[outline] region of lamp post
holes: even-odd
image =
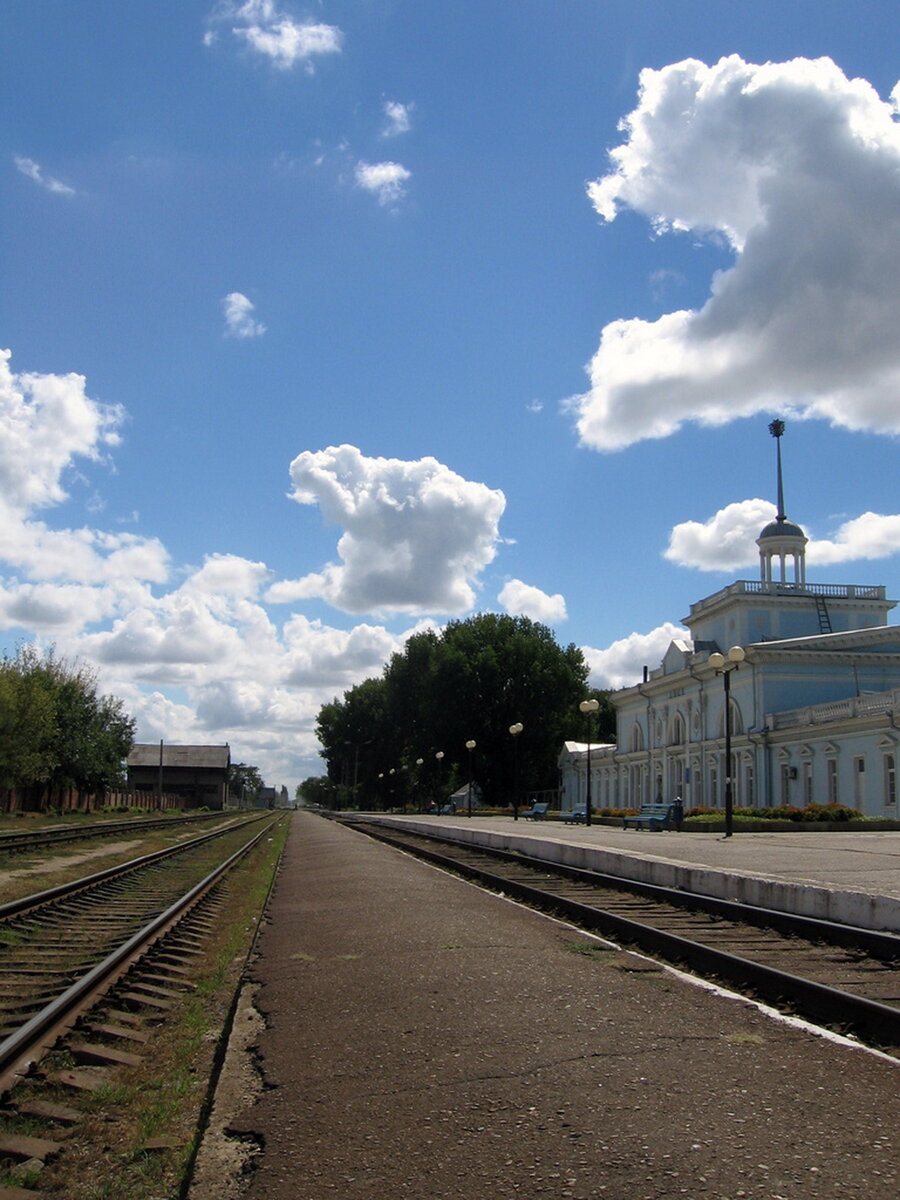
[[[442,761],[445,755],[444,751],[437,751],[435,755],[438,766],[438,801],[440,798],[441,776],[441,769]],[[441,805],[437,802],[436,809],[436,815],[440,814]]]
[[[418,812],[422,814],[424,810],[424,798],[422,792],[421,769],[424,763],[424,759],[420,757],[416,759],[416,765],[417,769],[416,776],[416,784],[419,794]]]
[[[469,753],[469,773],[467,807],[467,815],[470,819],[472,812],[472,772],[473,752],[476,746],[476,740],[470,739],[464,744]]]
[[[514,820],[518,821],[518,791],[519,783],[518,778],[519,774],[518,753],[518,738],[523,730],[523,724],[520,722],[512,724],[509,728],[509,732],[513,739],[514,755],[514,779],[513,804]]]
[[[586,785],[585,823],[587,827],[591,825],[592,802],[591,791],[591,715],[599,710],[599,702],[595,699],[586,699],[579,703],[579,708],[585,717],[587,733]]]
[[[742,646],[734,646],[729,649],[727,656],[715,652],[709,655],[708,662],[715,672],[723,677],[725,716],[725,837],[730,838],[733,834],[733,794],[731,741],[730,675],[746,659],[746,654]]]

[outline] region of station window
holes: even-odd
[[[791,801],[790,790],[790,785],[792,774],[789,764],[783,763],[781,766],[781,796],[780,800],[782,805],[789,805]]]
[[[888,754],[884,756],[884,769],[885,807],[892,807],[896,805],[896,763],[894,754]]]
[[[813,778],[812,763],[809,759],[803,762],[803,793],[804,805],[810,805],[813,801]]]
[[[827,761],[827,773],[828,803],[833,804],[838,804],[839,800],[838,779],[838,766],[836,758],[829,758]]]

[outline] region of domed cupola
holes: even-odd
[[[776,519],[765,526],[757,540],[760,553],[761,580],[765,583],[778,583],[783,585],[804,588],[806,584],[805,569],[805,550],[808,540],[802,529],[785,518],[780,441],[785,428],[784,421],[775,420],[769,426],[769,431],[776,440],[777,450],[777,476],[778,510]],[[793,563],[793,581],[788,578],[788,564]]]

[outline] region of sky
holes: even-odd
[[[776,512],[775,445],[766,426],[781,416],[786,514],[806,530],[809,582],[881,584],[900,599],[900,150],[897,13],[894,0],[753,0],[477,0],[4,0],[0,23],[0,648],[31,642],[90,668],[136,719],[138,741],[223,744],[277,788],[323,773],[314,728],[319,707],[381,669],[412,633],[490,610],[531,617],[584,650],[594,686],[627,687],[658,663],[696,600],[758,571],[757,534]]]

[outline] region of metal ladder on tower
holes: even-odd
[[[817,611],[819,622],[819,629],[820,633],[832,633],[833,631],[830,617],[824,597],[820,596],[815,597]]]

